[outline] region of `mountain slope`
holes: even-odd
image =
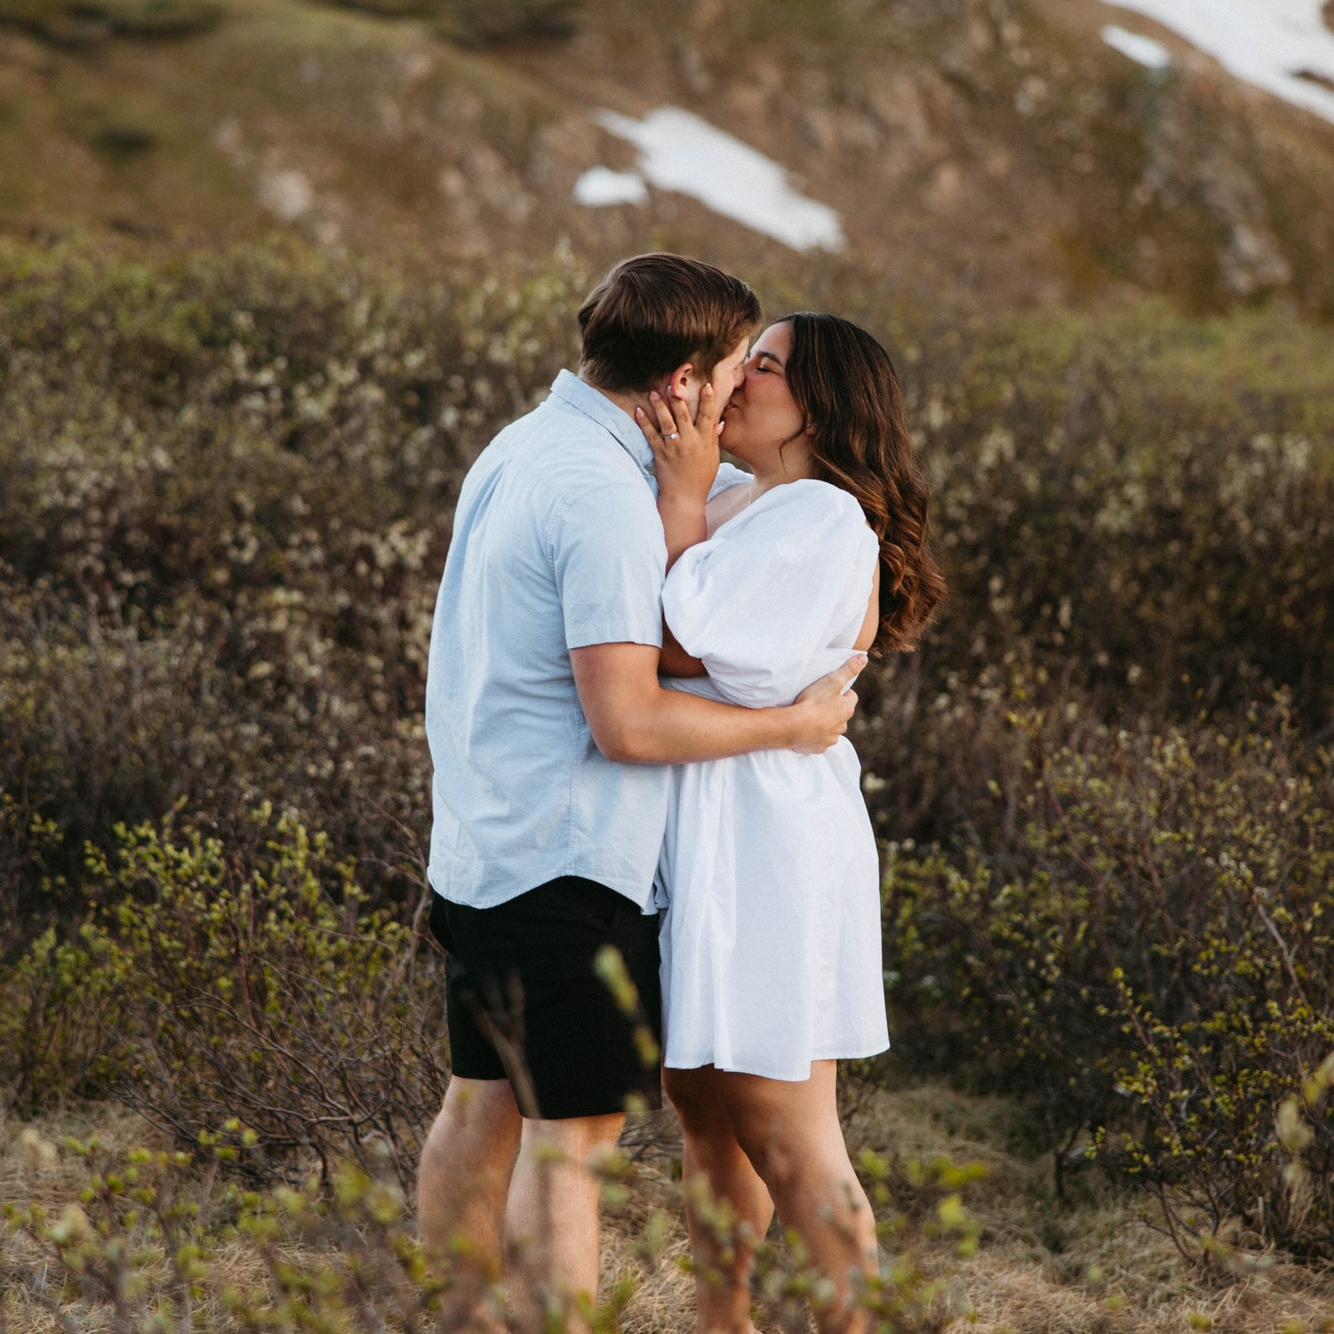
[[[874,283],[923,302],[1013,305],[1118,300],[1145,290],[1164,292],[1197,309],[1274,296],[1319,319],[1334,312],[1334,220],[1322,203],[1334,193],[1334,126],[1239,84],[1203,58],[1147,70],[1102,43],[1097,29],[1119,12],[1090,0],[829,0],[778,0],[760,7],[705,0],[587,0],[573,36],[474,51],[442,40],[431,25],[302,0],[223,0],[220,23],[175,41],[114,40],[63,48],[17,28],[0,29],[0,227],[44,233],[91,227],[204,241],[245,237],[274,226],[296,228],[324,245],[433,262],[515,249],[543,253],[560,237],[595,262],[652,245],[686,249],[726,262]],[[684,193],[650,188],[645,202],[590,209],[574,201],[574,185],[590,167],[633,168],[637,152],[594,121],[600,109],[638,117],[667,104],[696,113],[787,166],[801,192],[838,210],[849,242],[842,254],[798,253],[716,214]]]

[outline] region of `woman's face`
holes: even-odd
[[[768,327],[756,341],[744,365],[744,376],[723,413],[726,424],[721,441],[723,447],[760,473],[802,471],[806,457],[805,417],[789,390],[785,372],[792,345],[792,326],[785,321]]]

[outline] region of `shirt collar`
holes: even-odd
[[[645,474],[656,483],[653,451],[633,418],[605,395],[567,370],[561,370],[551,386],[551,393],[605,428],[626,451]]]

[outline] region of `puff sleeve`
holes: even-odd
[[[864,618],[878,556],[878,542],[853,496],[823,481],[803,480],[778,486],[719,528],[712,538],[689,549],[677,560],[663,588],[663,612],[671,631],[686,652],[702,661],[716,687],[733,702],[753,707],[789,704],[809,683],[846,660]]]

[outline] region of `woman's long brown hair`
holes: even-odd
[[[782,318],[792,326],[792,349],[785,369],[788,386],[814,432],[808,439],[819,478],[849,492],[857,499],[880,544],[880,624],[870,651],[874,657],[889,651],[913,652],[928,621],[947,591],[944,577],[928,546],[928,490],[912,452],[904,401],[892,361],[882,345],[863,329],[837,316],[800,311]]]

